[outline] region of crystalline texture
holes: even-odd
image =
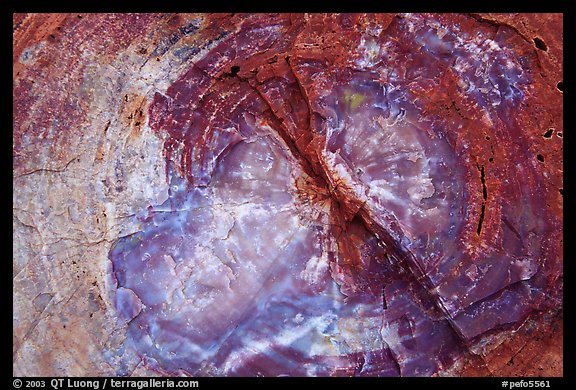
[[[395,18],[384,15],[242,16],[236,29],[225,35],[164,92],[157,92],[149,109],[151,126],[165,142],[166,170],[171,190],[167,203],[153,207],[140,233],[120,239],[110,253],[115,278],[116,310],[128,326],[129,344],[158,371],[199,375],[432,375],[449,368],[483,334],[523,320],[533,310],[545,308],[545,297],[557,275],[542,268],[554,269],[555,252],[545,245],[558,221],[549,214],[541,213],[543,178],[529,167],[527,139],[513,116],[522,104],[531,77],[522,67],[531,58],[508,47],[515,38],[508,29],[479,25],[470,32],[446,16],[410,15]],[[495,164],[476,145],[491,137],[495,137],[508,163]]]

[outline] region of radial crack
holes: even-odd
[[[480,177],[482,185],[482,189],[483,201],[481,205],[481,211],[478,224],[477,231],[477,235],[479,236],[481,235],[482,227],[485,215],[486,204],[487,198],[487,189],[485,179],[485,170],[484,166],[479,166],[477,163],[477,169],[478,169],[480,173]]]

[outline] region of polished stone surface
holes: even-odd
[[[562,16],[557,14],[410,14],[296,15],[14,14],[13,233],[14,375],[350,375],[369,376],[492,375],[562,375],[562,156]]]

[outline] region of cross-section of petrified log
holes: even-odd
[[[189,14],[183,15],[129,14],[14,15],[14,92],[13,179],[14,375],[396,376],[471,375],[562,375],[562,141],[562,16],[554,14]]]

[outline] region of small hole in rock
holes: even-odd
[[[563,136],[562,132],[557,132],[557,137],[562,138],[563,138]]]
[[[541,154],[537,154],[537,156],[536,156],[538,160],[539,161],[543,163],[544,161],[544,156]]]
[[[543,51],[547,51],[548,49],[547,45],[546,44],[541,38],[535,37],[534,36],[533,40],[537,48]]]
[[[563,83],[562,81],[557,83],[557,89],[562,92],[563,92]]]
[[[493,162],[494,160],[491,156],[489,159],[489,162]]]
[[[488,136],[484,137],[487,139],[485,140],[490,140],[490,137]]]
[[[543,136],[545,138],[551,138],[551,137],[553,133],[554,129],[551,128],[547,130]]]
[[[237,75],[240,70],[240,67],[235,65],[231,67],[231,75],[233,76]]]
[[[561,187],[559,190],[559,192],[563,197],[563,190]]]

